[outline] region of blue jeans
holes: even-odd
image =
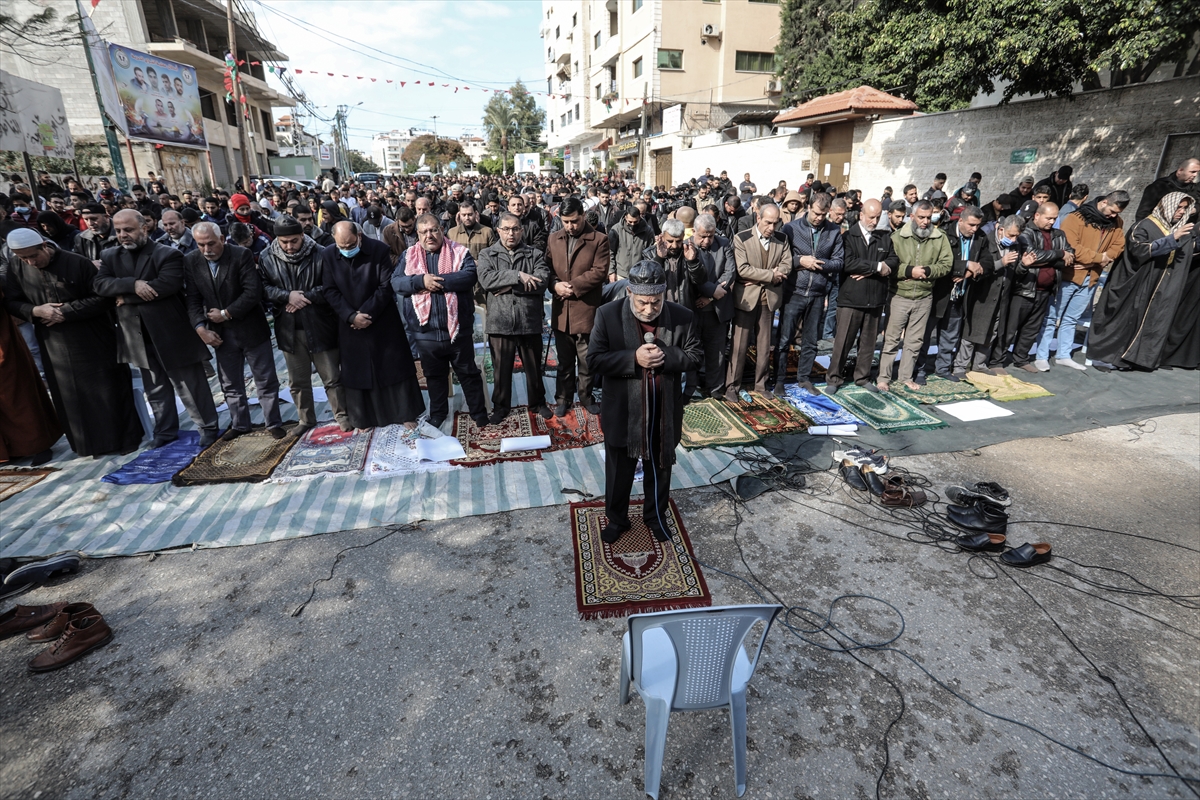
[[[824,318],[825,296],[802,296],[795,293],[781,309],[778,341],[775,348],[775,362],[773,368],[773,375],[776,386],[782,386],[786,374],[787,350],[799,333],[800,351],[797,376],[797,382],[809,382]]]
[[[1055,327],[1058,326],[1057,359],[1070,359],[1075,338],[1076,326],[1081,317],[1090,307],[1095,289],[1090,272],[1081,286],[1067,281],[1061,282],[1055,297],[1051,304],[1037,345],[1036,356],[1037,360],[1049,360],[1050,343],[1055,336]]]

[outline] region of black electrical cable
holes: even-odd
[[[345,554],[352,550],[368,548],[400,532],[411,532],[420,529],[418,524],[409,523],[391,527],[388,532],[367,543],[344,548],[337,553],[331,566],[328,577],[318,579],[312,583],[309,596],[289,615],[295,617],[300,616],[315,595],[317,584],[332,580],[337,566],[344,558]]]

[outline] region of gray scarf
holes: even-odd
[[[318,244],[311,237],[305,235],[303,241],[302,246],[299,252],[295,254],[288,254],[281,247],[278,239],[272,241],[268,248],[272,256],[283,262],[294,265],[308,259]]]

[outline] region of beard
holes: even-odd
[[[926,228],[921,228],[914,225],[914,235],[920,239],[927,239],[932,235],[933,229],[932,225]]]
[[[121,247],[127,250],[137,250],[144,246],[148,240],[148,236],[143,232],[136,238],[128,242],[121,242]]]
[[[640,322],[649,324],[656,321],[661,314],[661,307],[660,307],[650,314],[644,314],[638,311],[635,307],[631,305],[631,311],[636,319]]]

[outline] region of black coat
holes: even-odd
[[[549,232],[548,225],[542,211],[537,208],[532,208],[520,219],[523,232],[522,242],[533,247],[544,254],[547,252]]]
[[[592,374],[605,376],[601,412],[601,425],[607,444],[628,449],[631,457],[645,456],[646,442],[643,427],[643,410],[642,369],[636,363],[636,351],[644,342],[639,323],[633,315],[630,302],[622,300],[606,304],[597,311],[588,349],[588,369]],[[693,312],[677,304],[665,301],[654,336],[665,356],[665,363],[661,370],[664,391],[662,445],[667,452],[660,453],[664,463],[675,463],[675,450],[680,442],[684,407],[682,395],[683,376],[686,372],[699,369],[703,360],[703,350],[696,333]]]
[[[719,323],[728,323],[732,320],[734,312],[733,288],[737,275],[735,260],[729,240],[720,236],[714,236],[712,250],[704,250],[697,245],[698,263],[689,267],[696,297],[712,298],[718,286],[727,292],[722,299],[715,301],[710,305],[716,312]]]
[[[1005,252],[1016,252],[1019,260],[1023,247],[1018,239],[1011,247],[1005,248],[997,241],[995,231],[985,232],[982,227],[977,236],[985,239],[989,255],[988,261],[980,260],[984,270],[979,278],[969,281],[964,299],[964,316],[963,339],[980,347],[992,344],[994,330],[1000,339],[1004,338],[1004,319],[1010,298],[1014,269],[1002,263]],[[1001,323],[997,331],[995,324],[998,318]]]
[[[286,353],[295,353],[296,322],[302,326],[306,345],[311,354],[338,348],[337,320],[324,294],[321,253],[321,248],[310,239],[299,257],[294,263],[284,258],[277,243],[273,243],[259,257],[259,269],[263,282],[264,297],[273,305],[276,341],[280,350]],[[295,312],[285,311],[291,291],[301,291],[311,304]]]
[[[891,277],[880,275],[877,264],[884,262],[894,275],[899,265],[899,259],[894,250],[889,232],[876,229],[871,231],[869,241],[863,234],[861,226],[853,226],[843,234],[843,264],[837,306],[865,310],[881,310],[887,299]],[[851,278],[855,275],[866,275],[862,280]]]
[[[415,364],[390,282],[393,270],[390,248],[382,242],[363,236],[360,252],[351,259],[344,258],[334,245],[321,250],[324,294],[336,317],[340,351],[342,382],[348,388],[364,391],[417,379]],[[361,330],[352,329],[350,322],[358,312],[369,314],[373,320],[371,325]]]
[[[270,338],[270,329],[263,310],[263,287],[251,251],[228,243],[219,259],[217,271],[214,277],[203,254],[197,250],[184,257],[187,271],[187,302],[189,315],[193,328],[204,326],[221,337],[224,343],[243,349],[257,347]],[[227,311],[232,319],[219,323],[208,320],[207,312],[213,308]]]
[[[957,224],[953,224],[946,232],[954,260],[949,275],[935,282],[933,289],[933,316],[939,320],[948,308],[955,278],[965,278],[968,262],[978,262],[986,274],[992,270],[992,255],[987,235],[977,230],[971,241],[966,261],[962,258],[961,239]]]
[[[80,234],[75,240],[73,252],[92,261],[100,260],[101,254],[105,249],[119,245],[111,229],[106,236],[97,235],[96,229],[90,229]]]
[[[1200,205],[1200,183],[1184,184],[1173,172],[1150,183],[1143,192],[1134,219],[1136,223],[1149,216],[1164,196],[1174,192],[1182,192],[1193,198],[1193,203],[1190,209],[1190,217],[1194,218]]]
[[[1053,228],[1049,231],[1051,241],[1049,250],[1045,246],[1043,232],[1031,223],[1026,226],[1019,238],[1025,251],[1034,253],[1035,263],[1027,267],[1018,261],[1014,267],[1013,294],[1032,299],[1036,296],[1038,274],[1043,269],[1053,270],[1054,278],[1051,292],[1056,288],[1065,265],[1064,254],[1074,252],[1061,229]]]
[[[541,252],[523,243],[510,253],[499,241],[480,252],[477,267],[477,278],[479,285],[486,294],[487,311],[484,334],[507,336],[541,334],[545,317],[544,300],[545,292],[550,282],[550,270]],[[521,271],[534,276],[542,282],[536,290],[526,290],[522,286],[518,275]]]
[[[121,330],[118,351],[121,362],[141,367],[150,367],[149,353],[154,352],[163,368],[169,371],[208,360],[210,356],[191,324],[186,307],[184,288],[186,271],[182,254],[168,246],[148,242],[136,251],[115,247],[103,251],[99,271],[94,280],[96,294],[120,299],[122,304],[116,308]],[[150,301],[143,301],[134,291],[136,280],[146,280],[159,296]]]

